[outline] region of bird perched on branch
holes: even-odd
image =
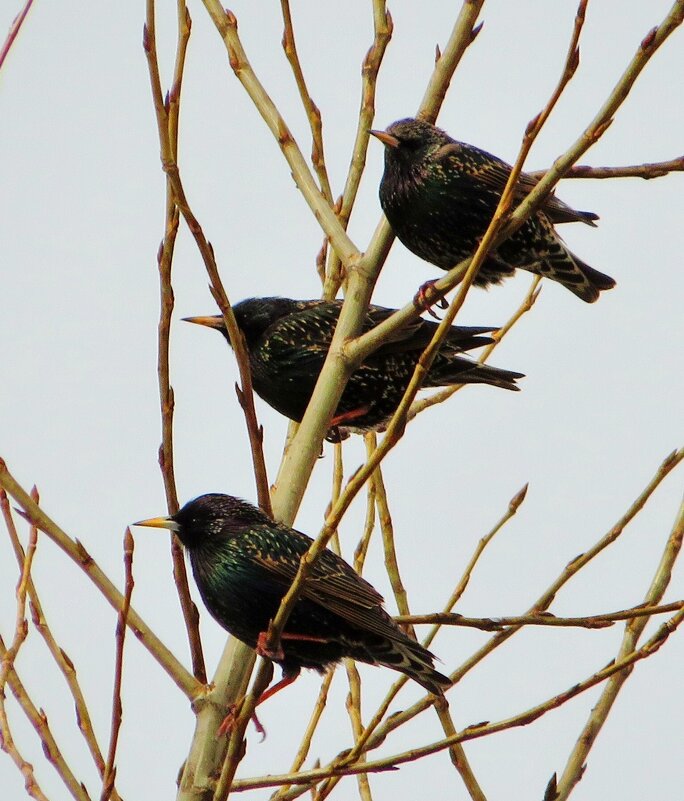
[[[303,300],[271,297],[247,299],[235,305],[233,309],[238,325],[245,337],[255,391],[272,407],[292,420],[301,421],[328,352],[343,301]],[[331,422],[331,427],[342,426],[350,431],[362,432],[380,429],[393,415],[406,389],[421,354],[430,341],[437,327],[436,323],[419,318],[396,332],[362,363],[350,377]],[[452,326],[422,386],[433,387],[467,383],[484,383],[510,390],[518,390],[515,381],[523,375],[474,362],[460,355],[463,351],[489,344],[494,340],[485,335],[497,329],[488,327],[468,327]],[[363,322],[363,333],[367,332],[389,317],[395,310],[371,305]],[[223,317],[189,317],[187,321],[217,329],[228,339]]]
[[[266,649],[267,631],[297,573],[301,559],[314,541],[308,536],[273,520],[251,504],[229,495],[207,494],[189,502],[174,515],[139,521],[136,525],[169,529],[176,534],[188,553],[196,582],[207,609],[221,626],[240,640],[281,666],[284,677],[261,696],[259,704],[296,679],[302,667],[322,672],[345,657],[373,665],[381,665],[406,674],[431,693],[441,696],[452,681],[433,668],[434,655],[404,633],[383,608],[381,595],[339,556],[326,548],[314,564],[280,637],[280,649],[275,652]]]
[[[412,118],[396,121],[384,131],[371,131],[385,146],[385,169],[379,191],[381,206],[395,234],[406,247],[421,258],[447,271],[473,254],[489,225],[511,171],[511,166],[495,156],[471,145],[454,140],[442,130],[427,122]],[[576,211],[551,194],[538,210],[513,234],[488,254],[474,280],[475,285],[484,286],[497,283],[520,268],[559,282],[585,302],[592,303],[598,299],[600,292],[616,285],[612,278],[588,266],[569,250],[553,228],[555,224],[578,221],[593,226],[598,216],[590,212]],[[538,183],[533,176],[522,173],[517,182],[516,198],[519,203]]]

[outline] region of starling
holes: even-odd
[[[381,206],[395,234],[406,247],[421,258],[447,271],[473,254],[490,223],[511,170],[509,165],[495,156],[471,145],[454,140],[440,129],[424,121],[409,118],[395,122],[384,131],[370,131],[385,144],[385,169],[379,191]],[[612,288],[616,281],[585,264],[568,249],[554,229],[554,224],[579,221],[595,227],[596,215],[590,212],[576,211],[551,194],[540,209],[513,234],[487,256],[474,280],[475,285],[484,286],[498,283],[518,267],[559,282],[588,304],[598,300],[600,291]],[[534,188],[537,180],[524,172],[518,180],[517,201],[521,200]]]
[[[272,297],[247,299],[232,307],[238,324],[245,337],[255,391],[272,407],[292,420],[301,421],[326,358],[343,301],[300,300]],[[436,330],[436,323],[419,318],[397,332],[366,359],[350,377],[331,423],[357,433],[379,429],[392,417],[407,387],[419,358]],[[494,340],[484,335],[497,329],[489,327],[466,327],[452,326],[424,382],[424,388],[466,383],[484,383],[511,390],[518,390],[515,381],[523,375],[473,362],[459,354],[466,350],[489,344]],[[363,322],[363,332],[367,332],[389,317],[395,310],[371,305]],[[184,318],[189,321],[217,329],[228,339],[222,316]]]
[[[189,502],[173,516],[148,519],[134,524],[169,529],[177,535],[189,555],[193,573],[202,598],[209,612],[221,626],[244,643],[281,666],[283,678],[259,698],[260,703],[296,679],[302,667],[322,672],[345,657],[374,665],[382,665],[406,674],[431,693],[441,696],[452,681],[433,668],[434,656],[402,631],[383,608],[381,595],[341,558],[328,549],[316,561],[286,624],[279,652],[265,651],[266,632],[297,572],[301,559],[313,542],[308,536],[273,520],[251,504],[229,495],[206,494]]]

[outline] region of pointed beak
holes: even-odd
[[[385,146],[395,148],[399,147],[400,143],[399,139],[392,135],[384,131],[375,130],[371,130],[368,132],[382,142]]]
[[[134,526],[162,528],[167,529],[177,533],[179,529],[178,523],[169,517],[158,517],[154,518],[146,519],[130,524]]]
[[[220,315],[216,315],[214,316],[202,316],[181,318],[182,320],[188,322],[219,330],[224,330],[224,318]]]

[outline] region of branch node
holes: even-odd
[[[656,26],[649,31],[642,41],[640,46],[642,50],[646,51],[652,48],[654,44],[659,28]]]

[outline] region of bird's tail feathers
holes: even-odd
[[[437,695],[443,695],[445,689],[452,685],[452,681],[446,676],[434,669],[433,664],[434,656],[418,643],[408,638],[399,642],[394,641],[392,650],[381,663],[405,674],[414,680],[430,692]]]
[[[424,387],[433,387],[472,383],[486,384],[513,391],[519,391],[519,387],[515,383],[518,379],[523,378],[524,374],[474,362],[462,357],[452,355],[446,360],[438,360],[429,373],[424,383]]]
[[[613,288],[616,283],[613,278],[596,270],[588,265],[572,253],[561,239],[556,235],[555,247],[550,247],[545,257],[540,262],[534,272],[539,271],[542,275],[560,283],[585,302],[592,303],[598,299],[601,291]]]

